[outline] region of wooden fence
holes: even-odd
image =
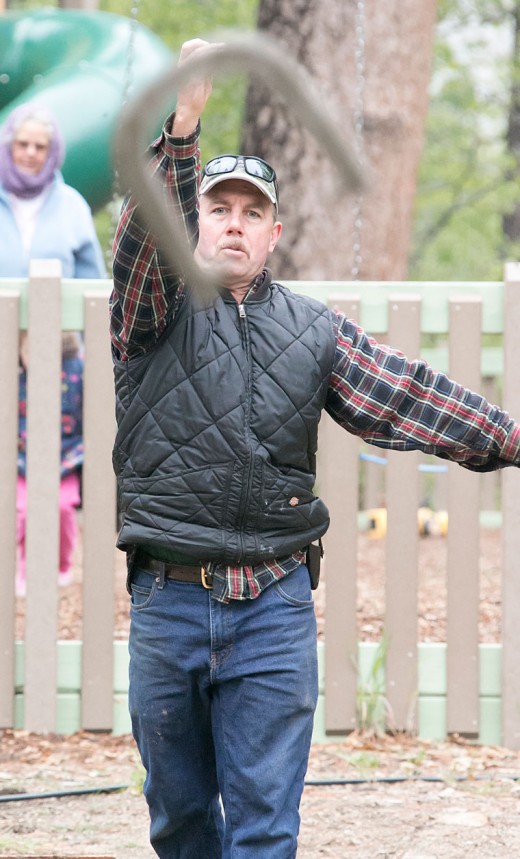
[[[19,727],[38,732],[77,729],[126,731],[126,642],[114,642],[113,590],[116,495],[111,459],[114,425],[113,383],[108,338],[108,281],[62,281],[55,261],[33,262],[30,280],[0,281],[0,585],[0,727]],[[505,408],[520,418],[520,265],[509,264],[502,283],[288,283],[297,291],[317,296],[360,321],[366,330],[412,357],[420,355],[468,386],[480,391],[490,386]],[[496,517],[502,524],[502,642],[484,653],[478,639],[480,492],[481,477],[449,464],[447,478],[447,639],[436,651],[445,665],[441,731],[482,738],[483,662],[500,722],[497,739],[510,748],[520,748],[520,478],[515,468],[501,471]],[[316,738],[335,737],[356,728],[360,675],[374,658],[374,647],[358,642],[356,619],[360,480],[366,498],[370,492],[370,468],[362,461],[359,442],[324,417],[320,434],[319,489],[331,510],[331,526],[326,538],[325,645],[320,646],[324,680],[316,722]],[[418,547],[417,510],[420,499],[422,454],[385,453],[383,490],[387,515],[385,609],[386,666],[383,691],[398,730],[421,724],[421,687],[428,698],[431,653],[418,640]],[[60,382],[60,330],[85,331],[83,514],[83,641],[57,645],[58,481]],[[15,643],[14,625],[16,451],[17,441],[18,328],[28,328],[31,363],[28,385],[28,453],[27,586],[24,642]],[[67,721],[57,710],[69,668],[78,679],[74,696],[76,717]]]

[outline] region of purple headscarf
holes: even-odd
[[[56,171],[60,168],[63,162],[65,151],[63,138],[54,115],[47,107],[36,102],[29,102],[19,106],[12,111],[0,129],[0,182],[8,192],[23,198],[30,198],[39,195],[52,181]],[[40,122],[48,128],[49,134],[49,148],[47,160],[39,173],[32,175],[27,174],[21,171],[14,165],[11,150],[12,142],[18,129],[28,119]]]

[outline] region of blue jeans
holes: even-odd
[[[220,604],[200,585],[166,580],[162,589],[151,574],[137,570],[133,572],[130,641],[130,681],[129,702],[133,731],[147,775],[144,789],[151,816],[150,841],[160,859],[291,859],[295,856],[300,817],[298,811],[308,759],[317,694],[316,624],[307,568],[303,565],[280,582],[268,587],[258,599]]]

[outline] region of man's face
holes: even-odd
[[[281,223],[274,220],[273,207],[265,195],[248,182],[237,179],[231,179],[220,183],[200,198],[199,239],[194,256],[197,263],[205,270],[212,270],[220,279],[223,286],[231,290],[245,289],[263,269],[268,255],[277,244],[282,228]]]

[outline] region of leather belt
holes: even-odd
[[[205,565],[201,564],[193,565],[187,565],[170,563],[156,559],[141,549],[136,554],[134,563],[141,569],[152,574],[161,575],[164,569],[164,577],[176,581],[192,583],[201,585],[206,589],[212,589],[213,585],[213,576],[208,571]]]

